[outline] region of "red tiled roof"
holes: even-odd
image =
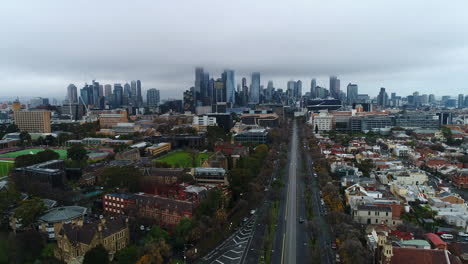
[[[462,264],[461,260],[457,257],[444,250],[440,250],[409,248],[401,248],[393,247],[393,255],[389,264],[443,264],[447,263],[456,264]],[[447,257],[449,258],[449,262],[447,261]]]
[[[447,245],[447,243],[442,240],[439,236],[433,233],[427,233],[426,235],[425,233],[425,238],[430,242],[436,247],[441,246],[441,245],[446,247]]]

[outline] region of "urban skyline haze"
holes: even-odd
[[[69,3],[58,1],[30,1],[5,3],[0,11],[0,30],[6,37],[0,44],[0,65],[1,97],[30,96],[65,97],[67,87],[71,82],[79,88],[95,79],[102,84],[124,83],[128,80],[141,79],[145,90],[155,88],[161,91],[161,98],[181,98],[183,91],[194,85],[193,71],[196,66],[201,66],[217,77],[226,69],[235,70],[235,86],[241,83],[242,77],[247,77],[249,85],[252,72],[261,72],[261,86],[273,79],[274,87],[286,89],[288,80],[301,80],[306,85],[315,77],[318,85],[328,88],[329,75],[339,76],[342,91],[349,82],[359,84],[359,92],[376,96],[381,86],[402,96],[417,91],[421,93],[455,96],[468,90],[464,78],[468,64],[468,18],[464,13],[468,6],[467,1],[451,1],[450,5],[442,5],[436,1],[397,1],[388,2],[365,1],[356,2],[336,1],[329,3],[314,1],[260,2],[255,5],[248,1],[237,1],[214,22],[209,17],[217,10],[226,10],[220,1],[184,2],[163,2],[137,1],[131,4],[123,1],[84,1]],[[329,13],[336,15],[330,20]],[[398,12],[398,21],[394,16]],[[308,84],[302,90],[307,91]]]

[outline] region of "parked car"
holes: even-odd
[[[468,237],[468,234],[463,232],[459,232],[458,235],[458,236],[463,237]]]
[[[450,240],[454,238],[453,235],[449,234],[443,234],[440,236],[443,240],[444,239]]]
[[[335,242],[332,242],[331,245],[332,250],[333,249],[337,249],[337,246]]]
[[[251,210],[250,213],[252,215],[256,213],[256,210]]]
[[[300,218],[299,219],[299,223],[304,223],[304,219],[302,217]]]

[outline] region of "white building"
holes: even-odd
[[[206,131],[206,128],[209,126],[216,126],[217,124],[216,117],[210,117],[205,115],[203,116],[194,116],[193,119],[192,126],[198,131]]]
[[[333,129],[334,129],[335,119],[334,115],[330,114],[327,110],[323,110],[318,113],[319,114],[313,113],[311,115],[311,122],[314,132],[317,127],[319,132],[325,131],[329,131]]]

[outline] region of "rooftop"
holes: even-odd
[[[46,222],[59,222],[71,220],[85,215],[87,211],[87,208],[79,206],[62,206],[64,207],[59,207],[48,210],[45,214],[39,217],[39,221]]]

